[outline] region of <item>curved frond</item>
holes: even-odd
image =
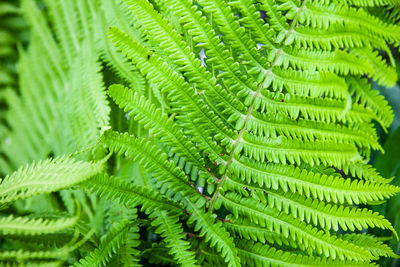
[[[149,133],[160,137],[161,141],[172,147],[172,152],[184,157],[188,161],[200,168],[204,167],[204,162],[194,146],[187,138],[172,120],[167,117],[167,115],[162,113],[162,111],[144,97],[139,94],[120,85],[112,85],[109,89],[109,95],[111,95],[116,103],[127,112],[136,120],[137,120],[152,132]]]
[[[9,260],[13,260],[18,259],[19,261],[34,260],[38,259],[43,260],[62,259],[66,257],[67,257],[70,252],[71,248],[72,247],[61,247],[63,248],[59,248],[51,250],[37,250],[33,251],[21,249],[19,250],[4,250],[0,252],[0,262],[2,261]]]
[[[347,234],[345,235],[344,235],[343,239],[347,240],[369,251],[373,255],[378,257],[380,256],[396,258],[399,258],[399,256],[395,254],[389,246],[378,240],[373,236],[372,235],[364,234]]]
[[[210,247],[216,246],[216,250],[221,253],[221,257],[225,258],[225,262],[230,266],[240,266],[240,260],[237,255],[237,251],[232,238],[229,234],[223,227],[222,223],[214,218],[210,213],[207,213],[200,209],[194,204],[186,200],[185,205],[191,214],[187,222],[189,224],[195,223],[194,227],[196,231],[200,230],[199,236],[204,236],[206,242],[210,243]]]
[[[137,138],[126,133],[122,134],[116,132],[106,131],[103,138],[110,150],[119,154],[124,155],[133,161],[137,161],[145,167],[160,183],[159,187],[165,186],[171,189],[175,194],[179,193],[183,196],[187,196],[194,201],[196,201],[202,198],[201,194],[194,188],[190,185],[189,180],[185,173],[172,162],[168,160],[168,156],[149,141],[143,138]]]
[[[392,108],[388,104],[388,103],[384,98],[377,90],[372,90],[370,84],[365,79],[359,80],[353,79],[349,79],[348,83],[350,88],[350,93],[354,94],[354,99],[362,105],[366,105],[367,106],[374,111],[378,120],[384,127],[388,127],[393,120],[393,116],[394,117]]]
[[[290,68],[281,69],[275,66],[272,70],[271,75],[264,81],[266,84],[271,80],[273,91],[283,92],[284,89],[291,94],[295,95],[315,97],[326,97],[344,99],[348,98],[349,95],[345,81],[336,75],[330,72],[314,72],[310,71],[306,72],[294,70]]]
[[[73,266],[79,267],[90,266],[105,266],[112,256],[114,254],[118,251],[121,246],[122,241],[125,235],[127,235],[129,230],[130,225],[128,221],[124,221],[121,223],[115,223],[104,237],[98,248],[93,251],[87,256]]]
[[[261,162],[267,160],[270,162],[286,164],[289,162],[292,164],[305,162],[311,166],[322,164],[326,166],[334,166],[340,168],[348,162],[351,162],[359,158],[356,147],[346,144],[339,144],[331,143],[327,141],[323,142],[316,141],[312,142],[302,142],[281,136],[274,139],[260,136],[255,136],[247,133],[243,135],[243,139],[236,147],[235,153],[239,153],[243,150],[245,156],[249,157]]]
[[[123,205],[131,207],[142,205],[144,210],[148,212],[154,209],[163,207],[171,212],[179,214],[183,212],[182,207],[167,198],[160,196],[160,194],[150,188],[132,184],[116,177],[111,177],[98,175],[88,180],[84,183],[82,185],[94,193],[107,199],[116,201]]]
[[[349,229],[352,231],[366,229],[370,227],[378,227],[384,229],[389,229],[396,235],[397,235],[394,229],[388,220],[378,213],[370,210],[339,205],[328,204],[317,199],[313,199],[289,192],[278,191],[263,188],[258,186],[246,184],[231,179],[227,179],[224,184],[225,188],[232,189],[246,197],[251,196],[255,198],[260,198],[261,202],[268,203],[268,206],[292,215],[294,218],[298,218],[308,223],[312,222],[316,226],[320,226],[328,230],[332,229],[338,231],[339,227],[345,231]],[[263,191],[267,196],[263,195]]]
[[[11,235],[16,234],[21,235],[38,235],[57,232],[58,231],[72,227],[76,224],[79,218],[77,217],[68,217],[57,219],[46,219],[40,218],[36,219],[27,217],[16,217],[12,215],[8,215],[10,216],[0,218],[0,233],[7,235]]]
[[[330,123],[331,122],[358,123],[369,122],[377,117],[371,110],[365,109],[360,104],[351,104],[349,97],[347,101],[340,101],[331,99],[309,98],[288,94],[276,93],[266,91],[261,98],[257,100],[256,107],[262,111],[267,110],[274,113],[282,113],[293,119],[303,118],[307,120],[326,122]]]
[[[342,260],[346,259],[351,260],[367,261],[373,259],[373,256],[367,251],[355,245],[329,234],[329,233],[321,231],[299,220],[290,217],[283,213],[279,213],[262,205],[253,199],[247,198],[240,199],[237,195],[229,194],[229,197],[221,196],[220,197],[224,206],[234,214],[235,218],[239,218],[239,215],[248,217],[253,222],[261,227],[266,228],[270,231],[283,235],[285,237],[290,237],[296,240],[307,248],[311,248],[317,252],[333,259],[338,258]]]
[[[256,135],[263,135],[266,137],[276,138],[282,135],[294,139],[298,139],[306,141],[315,141],[313,140],[329,141],[337,143],[354,143],[360,147],[367,147],[371,146],[374,149],[382,150],[382,148],[378,142],[378,137],[371,124],[358,124],[353,127],[344,126],[331,123],[321,123],[302,119],[294,120],[280,113],[276,114],[266,112],[253,114],[247,123],[247,130]]]
[[[64,188],[69,187],[84,181],[103,170],[103,162],[91,162],[79,161],[66,157],[58,157],[60,158],[50,159],[22,167],[17,171],[5,177],[0,184],[0,204],[8,203],[20,199],[40,194],[53,192]]]
[[[353,54],[362,59],[368,62],[372,69],[372,76],[373,80],[377,80],[378,84],[380,84],[387,87],[391,87],[395,85],[398,79],[398,75],[394,66],[390,66],[387,62],[379,53],[379,51],[370,51],[363,49],[355,48],[350,50],[349,54]]]
[[[256,49],[256,43],[251,39],[247,35],[244,30],[240,25],[236,18],[233,14],[229,6],[224,1],[218,0],[200,0],[199,2],[207,12],[213,13],[213,19],[219,27],[219,29],[224,36],[224,41],[231,43],[232,47],[239,50],[242,54],[243,60],[245,64],[252,64],[253,67],[249,69],[249,73],[257,73],[267,68],[267,64],[265,58],[260,56]]]
[[[328,175],[295,167],[293,165],[287,166],[269,163],[268,165],[263,164],[244,158],[232,162],[230,169],[237,177],[251,185],[251,183],[257,184],[262,187],[271,188],[277,191],[280,187],[285,193],[289,190],[294,193],[298,192],[308,197],[312,196],[322,201],[326,200],[327,202],[356,204],[365,203],[383,200],[392,196],[400,192],[400,188],[390,184],[367,181],[346,179],[339,176]]]
[[[303,196],[297,196],[293,194],[289,194],[279,190],[275,192],[268,191],[268,203],[271,208],[276,208],[280,211],[284,210],[288,214],[292,214],[295,218],[299,218],[315,225],[320,225],[322,228],[331,229],[338,232],[340,226],[344,231],[351,230],[349,231],[362,230],[371,227],[378,227],[384,229],[389,229],[396,235],[397,235],[393,227],[388,220],[378,213],[367,209],[349,207],[326,204],[317,200],[312,200]]]
[[[179,222],[179,217],[176,215],[172,215],[165,211],[155,211],[149,216],[154,219],[151,224],[157,228],[155,233],[160,234],[164,239],[167,244],[166,247],[170,248],[170,254],[174,254],[174,258],[176,259],[177,263],[183,266],[200,266],[196,262],[194,252],[190,250],[190,243],[185,240],[185,236],[183,233],[182,225]]]
[[[299,19],[300,23],[305,23],[305,25],[310,25],[321,28],[328,29],[331,24],[344,24],[347,28],[360,27],[367,30],[370,34],[378,36],[389,42],[398,42],[400,39],[400,28],[398,25],[386,23],[368,13],[367,11],[361,8],[355,8],[331,4],[332,5],[324,5],[320,3],[308,3],[305,9]],[[286,2],[290,4],[290,1]]]
[[[305,70],[337,73],[343,75],[354,74],[352,75],[363,74],[368,74],[373,73],[373,70],[366,60],[358,58],[350,53],[341,50],[327,51],[303,49],[297,49],[290,47],[285,47],[280,50],[278,49],[269,52],[273,55],[279,55],[276,65],[282,65],[285,69],[290,66],[295,69],[297,68]]]
[[[238,246],[239,248],[239,255],[248,262],[250,262],[255,266],[333,266],[337,267],[342,266],[377,266],[374,264],[359,262],[360,263],[355,262],[336,260],[325,259],[317,257],[295,254],[276,249],[267,245],[263,245],[259,243],[255,243],[250,241],[240,241]]]

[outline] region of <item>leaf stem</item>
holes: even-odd
[[[220,194],[220,189],[223,185],[228,175],[228,169],[231,164],[235,159],[235,153],[237,146],[242,140],[243,135],[246,129],[247,124],[251,117],[254,109],[255,100],[259,97],[263,88],[263,84],[265,80],[268,76],[272,74],[272,69],[276,64],[281,54],[278,54],[273,61],[270,66],[268,70],[264,70],[264,76],[262,80],[258,85],[257,89],[253,96],[252,100],[247,113],[244,119],[244,123],[239,133],[237,138],[233,142],[232,150],[230,153],[229,159],[226,164],[223,176],[218,183],[215,191],[210,201],[209,212],[213,213],[214,205],[216,200]],[[284,37],[282,41],[281,40],[281,45],[280,49],[282,49],[284,45],[283,45],[285,41],[293,31],[297,23],[298,18],[299,14],[304,8],[308,0],[304,0],[301,6],[297,11],[296,15],[291,23],[290,29],[286,32]]]

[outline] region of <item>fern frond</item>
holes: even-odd
[[[10,85],[14,74],[19,74],[18,88],[8,88],[0,95],[9,110],[0,116],[7,124],[0,127],[0,166],[3,172],[15,169],[22,164],[54,155],[55,159],[24,167],[0,181],[0,206],[11,205],[2,212],[27,215],[4,215],[0,219],[0,233],[7,238],[0,246],[8,250],[0,252],[0,264],[58,261],[79,266],[138,266],[145,264],[219,266],[374,266],[373,260],[396,255],[377,237],[359,233],[371,228],[390,230],[397,237],[394,227],[380,214],[364,208],[364,204],[377,205],[400,191],[368,163],[373,149],[382,151],[375,126],[378,121],[386,131],[393,119],[393,111],[369,84],[374,80],[380,85],[393,85],[397,78],[392,50],[400,45],[398,0],[289,0],[96,0],[80,1],[22,0],[21,8],[31,28],[28,50],[20,46],[21,57],[18,72],[3,78]],[[0,28],[0,55],[10,53],[3,45],[11,49],[17,39]],[[130,90],[119,84],[110,86],[109,95],[123,111],[107,101],[104,87],[114,83],[129,84]],[[70,217],[59,209],[75,214],[74,199],[83,207],[83,216]],[[96,163],[88,160],[104,156],[107,147],[111,155]],[[37,205],[52,213],[44,216],[35,212]],[[74,152],[78,160],[58,156]],[[107,171],[102,168],[113,153]],[[43,196],[37,194],[55,192],[62,189],[69,190]],[[31,200],[18,201],[35,195]]]
[[[240,266],[240,260],[237,255],[237,251],[232,238],[229,234],[223,227],[222,223],[214,218],[210,213],[207,213],[200,209],[194,204],[189,201],[185,201],[185,205],[188,210],[191,214],[187,222],[189,224],[195,223],[194,229],[197,231],[200,230],[199,236],[204,237],[206,242],[210,243],[210,247],[216,246],[216,250],[221,253],[221,257],[225,258],[225,262],[230,266]]]
[[[73,266],[79,267],[78,266],[82,267],[87,266],[106,266],[106,265],[112,256],[114,254],[118,251],[121,246],[123,239],[128,233],[130,225],[128,221],[124,221],[120,223],[115,223],[104,237],[98,248],[97,248],[87,256]]]
[[[346,259],[360,261],[369,261],[374,257],[367,251],[348,242],[329,234],[329,233],[321,231],[299,220],[290,217],[283,213],[279,213],[271,209],[267,208],[253,199],[248,198],[244,199],[237,198],[237,195],[229,194],[229,197],[224,196],[220,196],[223,205],[233,213],[236,219],[240,216],[238,215],[249,217],[251,221],[263,228],[265,227],[270,231],[280,234],[287,238],[289,236],[306,247],[316,251],[319,254],[323,254],[327,257],[334,259],[338,258],[342,260]]]
[[[343,170],[345,174],[350,174],[355,177],[369,181],[386,184],[390,183],[393,179],[387,178],[382,177],[374,167],[368,164],[361,162],[351,162],[347,165],[343,166]]]
[[[115,46],[113,46],[111,41],[107,37],[107,32],[106,30],[109,25],[117,24],[120,27],[122,27],[121,23],[117,23],[114,18],[120,18],[116,21],[123,21],[126,19],[122,11],[117,6],[117,4],[112,1],[103,1],[101,4],[102,6],[95,5],[94,8],[97,15],[95,21],[96,28],[99,33],[99,38],[96,42],[101,57],[114,72],[122,79],[130,84],[136,91],[140,91],[139,87],[140,88],[144,87],[145,81],[144,77],[124,58],[122,54],[118,52]],[[100,12],[100,7],[107,13]],[[115,20],[111,20],[111,18],[107,18],[107,14],[108,15]]]
[[[215,23],[219,26],[219,29],[224,36],[224,41],[231,44],[232,48],[238,50],[242,55],[244,65],[245,64],[249,64],[249,68],[248,72],[251,74],[255,74],[261,71],[266,69],[268,65],[266,59],[260,56],[256,49],[256,44],[253,40],[249,38],[245,32],[244,28],[241,27],[236,17],[234,17],[230,7],[224,1],[218,0],[212,0],[208,1],[200,0],[199,2],[203,7],[205,11],[213,15],[213,19]]]
[[[5,267],[47,267],[58,267],[62,266],[62,261],[34,261],[30,262],[23,263],[19,262],[0,262],[0,266]]]
[[[332,229],[335,231],[339,231],[339,225],[345,232],[349,229],[352,231],[366,229],[369,227],[378,227],[384,229],[389,229],[396,235],[397,235],[391,224],[383,216],[376,212],[366,209],[359,209],[350,207],[327,204],[316,199],[312,200],[303,196],[280,190],[275,191],[239,182],[232,179],[227,179],[224,184],[224,188],[228,189],[231,188],[237,192],[247,197],[250,195],[257,198],[264,202],[268,202],[268,206],[292,215],[294,218],[298,218],[308,223],[312,222],[316,226],[320,226],[328,230]],[[267,193],[267,198],[262,194],[257,194],[259,191]]]
[[[173,215],[165,211],[154,211],[150,216],[150,218],[153,218],[152,225],[157,227],[155,233],[160,234],[164,239],[167,244],[166,246],[170,249],[169,253],[174,255],[176,262],[182,266],[200,266],[196,262],[194,253],[190,249],[190,243],[185,240],[185,235],[182,233],[183,231],[181,224],[178,222],[180,218],[176,215]]]
[[[125,264],[122,266],[142,266],[139,261],[140,253],[142,252],[135,248],[137,248],[140,244],[139,226],[133,224],[130,228],[127,234],[126,238],[121,247],[118,254],[122,263]]]
[[[243,150],[245,155],[258,161],[263,162],[267,160],[270,162],[286,164],[289,162],[292,164],[305,162],[311,166],[322,164],[326,166],[335,166],[340,168],[347,163],[359,158],[356,147],[345,144],[339,144],[331,143],[327,141],[323,142],[316,141],[312,142],[302,142],[281,136],[274,139],[245,133],[242,138],[243,140],[236,147],[235,153],[239,153]],[[232,150],[228,147],[228,151]]]
[[[101,197],[118,202],[123,205],[130,207],[141,205],[145,211],[149,212],[154,209],[163,207],[171,212],[179,214],[183,212],[182,207],[170,200],[162,196],[156,191],[155,191],[150,188],[132,184],[116,177],[111,177],[98,175],[84,182],[82,185]]]
[[[112,85],[109,89],[109,93],[116,103],[127,112],[136,120],[137,120],[146,127],[145,128],[150,129],[150,134],[160,136],[160,140],[166,144],[172,147],[172,152],[180,156],[183,156],[188,162],[192,163],[199,168],[203,168],[204,162],[194,146],[178,128],[175,123],[164,114],[143,96],[119,85]]]
[[[326,72],[310,72],[296,71],[290,68],[281,69],[277,67],[273,67],[271,73],[264,82],[267,84],[271,81],[273,91],[283,92],[284,89],[291,94],[303,96],[318,97],[324,96],[333,98],[346,99],[348,96],[347,86],[344,80],[332,73]]]
[[[309,98],[288,94],[276,93],[264,91],[262,97],[257,100],[256,107],[262,111],[268,110],[274,113],[282,113],[293,119],[302,118],[309,120],[328,122],[337,122],[352,123],[369,122],[377,117],[369,110],[364,108],[360,105],[349,102],[350,98],[345,102],[331,99]]]
[[[283,237],[279,234],[273,231],[270,231],[265,228],[260,227],[254,223],[250,222],[251,221],[245,219],[241,220],[237,220],[230,215],[224,224],[224,226],[235,238],[239,237],[242,239],[250,240],[259,241],[264,244],[266,243],[271,244],[276,244],[280,246],[284,245],[295,248],[304,247],[304,245],[297,243],[295,239],[290,236],[286,237]]]
[[[82,44],[81,53],[85,53],[85,57],[82,60],[83,64],[81,66],[85,79],[82,84],[89,93],[88,99],[91,104],[97,123],[97,127],[102,128],[109,126],[110,114],[111,110],[106,99],[106,95],[104,83],[102,79],[102,75],[100,73],[101,69],[101,65],[97,60],[97,56],[90,49],[90,45],[84,43]]]
[[[284,210],[288,214],[292,215],[315,225],[320,225],[322,228],[331,229],[338,232],[340,226],[345,231],[349,230],[352,231],[366,229],[369,227],[378,227],[384,229],[390,229],[396,236],[396,232],[388,220],[378,213],[367,209],[362,209],[326,204],[317,200],[306,199],[305,197],[279,191],[274,192],[268,191],[268,201],[271,208],[276,208],[280,211]]]
[[[342,3],[346,5],[351,5],[363,7],[383,6],[390,5],[388,6],[394,5],[398,5],[400,1],[396,0],[347,0]],[[334,3],[337,1],[335,0],[318,0],[319,2],[328,4],[330,3]]]
[[[202,132],[218,134],[229,137],[235,134],[225,126],[221,120],[201,102],[199,98],[185,81],[183,77],[178,73],[174,71],[159,57],[155,54],[151,52],[128,36],[121,32],[115,28],[110,28],[110,36],[125,55],[135,63],[147,78],[156,83],[160,83],[161,91],[167,92],[172,102],[186,108],[177,110],[181,115],[184,111],[186,116],[193,121],[189,124],[193,125],[195,122],[197,127],[201,126]],[[199,132],[194,131],[193,127],[186,128],[194,138],[196,142],[203,143],[203,147],[208,147],[202,140],[204,135],[199,136]]]
[[[168,0],[168,3],[180,19],[186,29],[193,35],[194,41],[196,41],[198,47],[204,47],[206,50],[207,60],[207,64],[220,71],[217,75],[218,78],[223,78],[224,82],[226,85],[227,90],[234,92],[240,88],[246,88],[255,91],[256,87],[255,80],[251,77],[247,77],[243,75],[240,69],[240,65],[231,58],[229,50],[225,46],[221,44],[221,41],[214,29],[205,16],[204,17],[197,7],[193,5],[191,0]]]
[[[257,184],[261,187],[272,188],[275,190],[282,188],[284,192],[290,191],[294,193],[298,192],[307,197],[317,198],[322,201],[326,200],[327,202],[357,204],[383,200],[392,196],[400,192],[400,188],[390,184],[367,181],[346,179],[337,176],[322,174],[318,172],[310,171],[296,167],[292,165],[284,166],[270,163],[266,165],[244,158],[232,162],[229,169],[233,173],[242,180],[251,185],[251,183]]]
[[[185,75],[190,83],[201,88],[217,100],[220,104],[230,108],[235,108],[235,106],[240,106],[240,104],[233,94],[231,94],[216,83],[215,77],[202,66],[201,62],[190,50],[187,44],[185,44],[179,35],[168,22],[167,20],[163,19],[161,15],[156,12],[149,2],[145,1],[125,1],[135,15],[143,22],[143,27],[147,29],[149,37],[155,39],[158,45],[163,49],[165,53],[169,54],[172,61],[178,66],[180,71]]]
[[[384,127],[388,127],[393,120],[394,115],[392,109],[382,95],[379,95],[379,91],[371,89],[371,85],[364,79],[360,80],[352,79],[348,79],[349,88],[351,94],[354,94],[354,100],[358,102],[362,105],[367,106],[374,111],[378,120]]]
[[[238,242],[238,248],[239,254],[243,260],[250,263],[254,266],[344,266],[375,266],[377,265],[363,262],[357,262],[326,259],[310,256],[295,254],[276,249],[267,245],[263,245],[259,243],[255,243],[251,241],[243,241]]]
[[[264,22],[255,6],[255,1],[251,0],[252,1],[236,0],[234,1],[229,1],[228,4],[232,7],[237,8],[241,15],[239,21],[245,27],[250,30],[251,36],[254,40],[266,46],[271,49],[277,46],[273,40],[273,32]]]
[[[91,162],[79,161],[66,157],[58,157],[60,158],[50,159],[22,167],[17,171],[5,177],[0,184],[0,204],[8,203],[20,199],[40,194],[53,192],[82,182],[103,170],[103,161]]]
[[[65,58],[69,65],[72,65],[73,59],[79,51],[80,47],[81,30],[79,26],[78,22],[74,17],[78,16],[77,11],[72,3],[52,1],[45,1],[46,5],[49,9],[49,15],[51,19],[53,26],[58,38],[60,39],[60,49],[63,54],[63,58]]]
[[[56,73],[56,75],[66,80],[64,71],[61,66],[58,62],[60,61],[60,55],[56,53],[58,51],[56,43],[55,43],[49,28],[46,26],[46,22],[43,16],[42,17],[38,8],[35,4],[33,0],[22,0],[21,3],[21,8],[24,12],[25,17],[35,30],[35,36],[40,43],[43,48],[44,46],[43,52],[47,54],[46,57],[50,61],[48,62],[52,67],[52,68]]]
[[[395,68],[393,66],[389,66],[386,60],[382,58],[378,51],[369,51],[364,49],[356,48],[352,48],[349,53],[355,55],[360,58],[368,62],[372,69],[372,76],[373,80],[377,80],[379,85],[380,84],[387,87],[391,87],[395,85],[398,79],[398,75]]]
[[[337,73],[343,75],[354,74],[352,75],[361,74],[368,74],[373,73],[373,70],[367,61],[357,57],[345,51],[340,50],[328,51],[301,49],[295,49],[291,47],[282,47],[284,48],[271,50],[269,56],[274,60],[276,56],[276,65],[280,66],[281,65],[286,69],[290,66],[295,69],[300,69],[312,71],[329,72]]]
[[[38,235],[57,232],[58,231],[72,227],[77,223],[78,217],[63,218],[57,219],[46,219],[40,218],[36,219],[27,217],[16,217],[12,215],[8,215],[10,216],[0,218],[0,232],[4,235],[11,235],[15,234],[24,235]]]
[[[362,47],[370,48],[375,47],[382,49],[387,49],[381,39],[365,34],[360,28],[355,28],[350,30],[338,25],[331,25],[329,31],[318,29],[312,29],[305,27],[299,28],[293,33],[292,37],[285,42],[286,45],[292,44],[293,41],[298,48],[303,48],[329,50],[336,48],[341,49],[347,47],[353,48]]]
[[[364,29],[367,29],[370,34],[375,35],[391,43],[400,41],[400,27],[394,24],[389,24],[384,22],[368,13],[365,9],[331,4],[329,5],[325,5],[318,3],[307,3],[306,7],[299,18],[299,22],[314,27],[328,29],[331,24],[343,24],[348,28],[360,27]],[[292,6],[292,8],[297,8],[297,6]],[[286,3],[290,4],[290,0]]]
[[[279,34],[276,38],[276,41],[282,42],[286,45],[294,44],[297,48],[304,48],[330,50],[333,48],[356,47],[370,47],[385,48],[385,45],[381,39],[371,35],[367,35],[358,27],[348,29],[344,26],[339,24],[330,25],[329,30],[315,29],[304,26],[300,26],[291,29],[291,33],[289,37],[284,40],[285,32],[288,32],[290,27],[286,21],[286,18],[274,3],[272,0],[262,0],[261,2],[260,9],[264,11],[269,15],[272,26]],[[299,8],[305,9],[306,2],[303,2],[301,7],[296,8],[296,12],[287,12],[288,19],[293,19],[295,16],[298,21],[302,15],[295,15],[302,12],[298,12]]]
[[[51,260],[52,259],[65,259],[68,255],[70,253],[71,247],[62,247],[64,248],[60,248],[51,250],[42,250],[30,251],[22,249],[18,250],[4,250],[0,252],[0,261],[11,260],[25,261],[28,260],[32,259],[33,260],[38,259],[42,260],[47,259]]]
[[[389,246],[378,240],[373,236],[372,235],[364,234],[347,234],[343,236],[343,239],[353,243],[369,251],[373,255],[378,257],[382,256],[386,257],[399,258],[399,256],[395,254]]]
[[[294,120],[280,113],[276,114],[267,112],[263,113],[257,113],[252,115],[247,124],[247,131],[251,131],[256,135],[263,135],[266,137],[276,138],[281,135],[295,139],[302,139],[305,141],[312,141],[316,140],[327,141],[331,141],[337,143],[354,143],[360,147],[367,147],[371,146],[374,149],[382,150],[382,148],[378,142],[378,138],[371,124],[359,124],[352,127],[343,126],[331,123],[320,123],[302,119]]]
[[[190,184],[188,178],[183,171],[168,160],[168,156],[155,146],[145,139],[138,139],[131,135],[107,131],[104,135],[104,140],[111,151],[113,151],[134,161],[138,161],[145,168],[161,183],[159,186],[164,186],[171,189],[175,194],[179,192],[183,196],[187,196],[194,201],[200,200],[202,197]]]

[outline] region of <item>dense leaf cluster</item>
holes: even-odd
[[[0,265],[59,266],[65,264],[77,266],[137,266],[151,264],[194,266],[373,266],[380,257],[397,257],[390,247],[370,233],[372,228],[380,229],[387,236],[398,238],[395,228],[384,216],[368,208],[394,196],[400,189],[370,165],[371,150],[383,151],[375,128],[388,129],[393,119],[393,110],[373,86],[392,86],[398,81],[392,52],[400,46],[399,2],[395,0],[290,0],[90,0],[86,1],[22,0],[20,6],[0,3],[0,16],[23,16],[30,28],[29,46],[19,46],[18,68],[2,91],[2,100],[8,109],[1,115],[0,170],[6,175],[0,184],[0,228],[1,242]],[[0,52],[16,50],[9,26],[1,24],[7,46],[0,41]]]

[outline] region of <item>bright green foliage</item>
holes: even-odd
[[[113,253],[117,252],[120,247],[124,237],[128,234],[129,227],[129,223],[126,221],[119,224],[112,225],[110,230],[105,236],[98,248],[97,248],[87,256],[79,261],[78,263],[73,266],[106,266],[111,257]]]
[[[393,87],[397,81],[395,51],[400,46],[399,1],[395,0],[256,0],[43,0],[21,0],[19,5],[0,3],[0,17],[25,19],[30,29],[28,45],[18,45],[18,70],[12,72],[15,56],[4,67],[0,64],[0,84],[6,109],[1,115],[0,170],[5,177],[0,184],[0,235],[0,265],[7,265],[141,266],[150,264],[180,266],[373,266],[380,257],[397,257],[383,241],[397,238],[396,226],[370,206],[382,203],[400,192],[388,173],[381,173],[368,164],[373,151],[385,152],[378,140],[377,127],[387,131],[395,115],[376,86]],[[15,40],[26,40],[12,35],[11,23],[0,21],[0,60],[16,49]]]
[[[1,1],[0,4],[0,90],[2,91],[10,87],[15,86],[17,73],[15,64],[17,60],[17,45],[27,42],[27,34],[26,30],[27,26],[20,14],[20,10],[18,7],[18,1]],[[2,114],[2,119],[4,119],[4,114]]]
[[[92,176],[102,171],[103,167],[103,162],[89,162],[79,161],[66,157],[62,157],[31,164],[31,166],[22,167],[17,171],[5,177],[0,184],[0,202],[2,206],[11,205],[14,201],[31,197],[40,194],[49,193],[78,184],[86,180]],[[40,243],[40,238],[45,239],[45,234],[54,234],[57,239],[59,233],[62,237],[62,233],[77,226],[80,217],[79,212],[76,216],[72,217],[65,214],[47,214],[37,218],[25,216],[18,216],[10,215],[0,217],[0,234],[3,236],[10,236],[18,240],[18,236],[39,236],[37,240],[31,237],[26,238],[34,244],[39,241]],[[73,244],[67,244],[60,248],[46,249],[40,246],[34,250],[14,249],[8,249],[0,251],[0,261],[14,260],[18,261],[44,259],[60,259],[65,260],[69,253],[74,249]]]
[[[189,242],[185,241],[185,236],[182,232],[184,231],[179,223],[178,224],[179,216],[174,215],[170,214],[165,211],[158,212],[154,212],[149,216],[155,220],[152,222],[153,226],[157,227],[155,233],[160,234],[164,238],[166,243],[166,247],[170,249],[170,253],[174,255],[177,259],[178,264],[185,266],[197,266],[196,264],[194,252],[190,250],[190,246]]]
[[[77,223],[78,217],[68,218],[64,218],[52,220],[40,218],[38,219],[30,219],[26,217],[15,217],[11,216],[0,218],[0,223],[1,227],[0,230],[2,234],[6,235],[15,234],[38,235],[46,233],[51,233],[59,231],[63,229],[68,228],[73,226]]]
[[[148,213],[153,209],[159,208],[163,208],[173,213],[182,213],[180,206],[164,197],[160,196],[156,191],[149,188],[138,185],[132,185],[118,178],[113,178],[106,176],[102,177],[97,175],[83,184],[102,197],[118,202],[122,205],[133,207],[138,205],[142,205],[142,209]]]
[[[90,177],[98,173],[102,170],[102,162],[97,163],[78,161],[64,157],[56,158],[57,159],[43,161],[26,167],[22,167],[17,171],[3,179],[0,185],[0,204],[4,204],[10,202],[23,198],[25,198],[39,194],[52,192],[69,187],[84,181]]]

